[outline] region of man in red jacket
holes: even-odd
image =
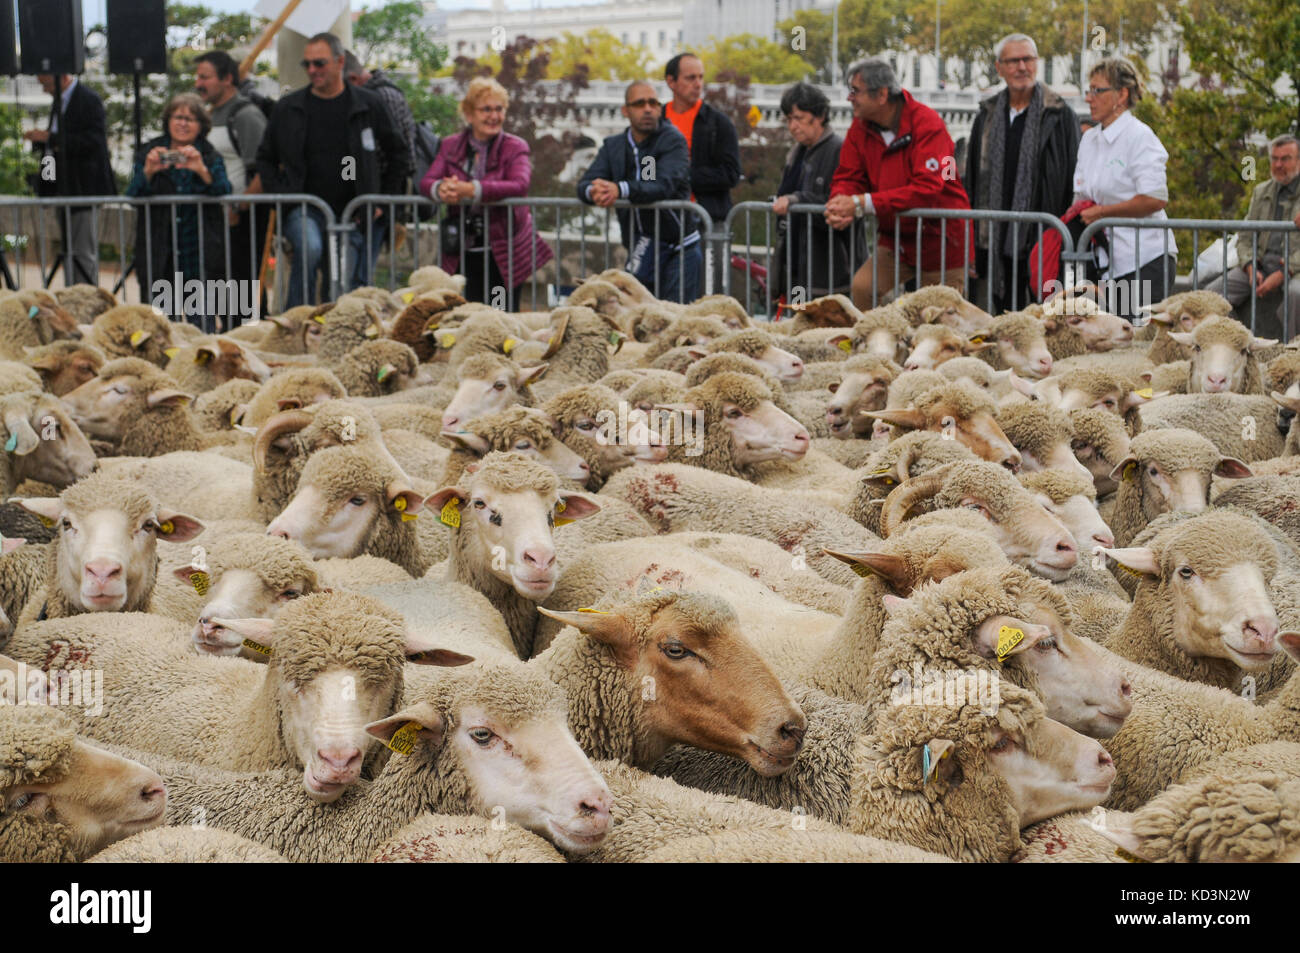
[[[825,212],[826,221],[837,230],[847,227],[855,218],[874,214],[878,220],[878,239],[869,259],[857,270],[852,283],[853,302],[862,309],[877,306],[895,286],[894,238],[896,214],[910,209],[933,208],[970,209],[969,201],[958,174],[952,140],[941,117],[900,88],[891,65],[875,57],[849,66],[848,79],[854,119],[844,142]],[[917,263],[917,219],[900,218],[899,282],[905,282],[921,271],[920,285],[945,283],[960,290],[972,250],[967,219],[926,220],[921,229],[920,259]]]

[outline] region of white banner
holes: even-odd
[[[309,37],[317,33],[328,31],[348,6],[349,0],[303,0],[289,17],[284,26],[302,35]],[[289,0],[258,0],[253,9],[253,14],[274,21],[288,4]]]

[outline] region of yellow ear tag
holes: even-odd
[[[130,335],[129,342],[132,347],[138,347],[144,336],[144,332],[140,330],[136,330]]]
[[[980,344],[984,343],[985,339],[983,335],[977,335],[979,334],[973,336],[968,339],[969,343],[974,344]]]
[[[504,354],[508,355],[515,346],[517,342],[512,338],[506,338],[503,342],[501,348]]]
[[[1122,480],[1126,481],[1131,480],[1136,468],[1136,462],[1131,462],[1126,465],[1122,475]]]
[[[1116,560],[1116,564],[1121,570],[1130,575],[1139,578],[1140,578],[1145,574],[1137,570],[1131,568]]]
[[[418,518],[418,514],[401,513],[401,518],[402,522],[407,522],[416,520]]]
[[[401,296],[401,300],[406,304],[410,304],[414,297],[414,292],[407,292]]]
[[[208,351],[204,350],[200,350],[196,352],[194,360],[197,364],[203,365],[211,361],[213,355]]]
[[[407,505],[406,497],[398,495],[393,502],[393,506],[396,510],[401,511],[405,510]]]
[[[237,417],[239,409],[236,405],[236,407],[232,407],[229,413],[229,420],[231,425],[233,426],[239,422]]]
[[[609,612],[588,607],[580,607],[576,610],[581,613],[604,614],[610,614]]]
[[[169,520],[159,523],[159,531],[164,535],[170,535],[175,531],[174,523]]]
[[[411,721],[396,731],[385,744],[389,749],[404,756],[409,755],[413,749],[420,730],[423,726],[419,722]]]
[[[553,334],[548,340],[548,349],[553,346],[554,346],[555,342],[555,337]]]
[[[1153,390],[1149,386],[1135,391],[1138,396],[1147,399],[1152,399],[1153,395]]]
[[[847,353],[851,352],[852,348],[852,344],[851,340],[845,339],[838,343],[837,347]]]
[[[1014,649],[1024,638],[1024,631],[1018,628],[1007,626],[1001,626],[999,630],[998,641],[996,650],[999,663],[1004,662]]]
[[[875,573],[870,567],[862,565],[858,563],[852,563],[848,565],[859,577],[866,578],[871,576]]]
[[[174,358],[179,352],[182,349],[178,347],[170,347],[164,349],[164,353],[167,358],[170,359]]]
[[[56,521],[46,516],[37,514],[39,519],[46,528],[54,527]]]
[[[326,318],[322,315],[314,315],[312,319],[323,326],[326,322]]]
[[[440,345],[442,348],[449,349],[455,344],[455,334],[445,334],[440,340]]]
[[[453,497],[442,507],[440,514],[440,521],[447,526],[454,528],[459,528],[461,524],[461,516],[458,509],[459,503],[459,498]]]
[[[1116,856],[1130,863],[1148,863],[1150,862],[1133,854],[1122,847],[1117,847],[1115,851]]]
[[[273,650],[269,647],[250,639],[245,638],[242,643],[242,646],[260,654],[271,657]]]
[[[555,511],[557,515],[554,517],[554,525],[557,527],[575,522],[575,520],[570,518],[564,518],[558,515],[566,510],[567,507],[565,502],[562,500],[557,502]]]
[[[210,587],[210,578],[207,572],[196,570],[190,574],[189,578],[194,591],[200,596],[206,596]]]

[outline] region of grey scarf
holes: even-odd
[[[991,120],[985,125],[981,147],[980,179],[976,207],[989,209],[998,207],[1004,175],[1005,151],[1009,106],[1009,91],[1005,89],[995,97]],[[1033,190],[1034,165],[1037,157],[1043,107],[1043,85],[1036,83],[1024,118],[1025,128],[1021,139],[1011,211],[1028,211]],[[999,224],[990,222],[980,222],[980,247],[997,247]],[[1012,230],[1004,225],[1005,229],[1000,243],[1004,255],[1015,256],[1018,251],[1012,241]],[[1019,244],[1023,245],[1032,231],[1030,227],[1022,226],[1017,233]],[[990,201],[994,195],[998,201]]]

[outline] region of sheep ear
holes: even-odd
[[[697,361],[702,359],[708,356],[710,352],[704,347],[696,345],[692,345],[687,347],[686,351],[688,356]]]
[[[1295,412],[1300,412],[1300,397],[1293,397],[1273,390],[1270,394],[1271,399],[1280,406],[1288,410]]]
[[[216,625],[235,633],[245,639],[256,642],[263,646],[273,648],[275,643],[274,628],[274,620],[269,618],[248,618],[232,619],[212,618],[211,622]]]
[[[1130,453],[1112,469],[1108,477],[1116,482],[1120,482],[1134,477],[1138,463],[1136,456]]]
[[[408,515],[412,516],[421,509],[425,502],[423,497],[404,483],[390,482],[385,489],[387,504],[401,513],[404,517]]]
[[[8,537],[0,541],[0,553],[7,554],[12,552],[26,543],[26,537]]]
[[[453,485],[441,489],[424,499],[423,506],[429,513],[439,514],[440,520],[448,525],[459,526],[459,504],[466,502],[469,494]],[[453,501],[457,502],[448,509],[448,507]]]
[[[1024,652],[1050,634],[1044,626],[1034,626],[1020,619],[1004,615],[996,615],[987,619],[976,628],[973,640],[977,651],[985,658],[997,658],[999,662]]]
[[[62,359],[59,355],[50,353],[33,358],[29,355],[38,348],[26,346],[25,351],[29,356],[24,359],[28,366],[38,371],[57,372],[62,365]]]
[[[399,753],[409,754],[417,741],[428,743],[434,751],[440,749],[445,738],[446,720],[432,703],[425,701],[404,709],[387,718],[365,725],[366,732]],[[395,740],[400,731],[402,736]]]
[[[22,407],[16,404],[5,408],[3,412],[3,425],[8,434],[3,445],[5,451],[22,456],[29,454],[40,445],[40,440]]]
[[[902,609],[907,605],[907,599],[891,594],[886,594],[882,596],[881,602],[886,615],[892,618]]]
[[[1041,400],[1046,407],[1056,407],[1060,405],[1062,398],[1059,380],[1050,378],[1033,383],[1018,378],[1012,381],[1013,385],[1021,392],[1032,399]],[[1016,380],[1021,380],[1025,386],[1016,382]]]
[[[543,361],[552,357],[559,351],[562,346],[569,321],[569,314],[563,314],[553,328],[549,341],[547,349],[542,356]]]
[[[1149,316],[1150,321],[1166,325],[1171,325],[1175,323],[1175,317],[1165,310],[1158,312],[1152,312]]]
[[[935,305],[931,305],[923,308],[920,314],[920,320],[922,324],[934,323],[937,318],[944,313],[945,308]]]
[[[538,611],[542,614],[566,625],[573,626],[594,640],[615,650],[625,650],[631,647],[635,640],[635,630],[630,621],[624,616],[616,612],[606,612],[590,609],[578,611],[553,611],[539,606]]]
[[[1104,837],[1117,845],[1116,854],[1122,859],[1132,862],[1150,861],[1143,854],[1141,841],[1132,828],[1132,817],[1117,811],[1108,811],[1097,816],[1097,820],[1092,823],[1093,828]]]
[[[1159,576],[1160,570],[1154,551],[1147,547],[1109,548],[1103,547],[1095,547],[1123,568],[1135,573],[1144,575]]]
[[[543,379],[549,369],[550,364],[543,363],[533,367],[521,368],[516,378],[516,386],[521,387],[535,383]]]
[[[910,592],[912,580],[904,559],[896,555],[874,552],[840,552],[823,548],[824,553],[848,564],[860,576],[864,578],[873,575],[881,577],[888,586],[900,595],[906,595]]]
[[[292,331],[294,327],[294,323],[283,315],[277,315],[266,318],[268,321],[287,331]]]
[[[1254,475],[1248,466],[1241,460],[1231,457],[1224,457],[1215,468],[1214,474],[1221,477],[1236,479],[1246,478]]]
[[[831,394],[835,394],[838,390],[840,386],[840,382],[832,381],[828,386],[828,390]]]
[[[951,757],[956,747],[954,742],[948,739],[934,738],[917,751],[921,764],[922,781],[927,784],[936,780],[945,781],[951,777],[956,766],[955,758]]]
[[[302,400],[298,398],[279,398],[277,401],[277,407],[279,411],[293,410],[302,408],[303,404]]]
[[[190,586],[194,586],[194,581],[191,577],[197,573],[204,572],[195,568],[191,565],[186,565],[173,569],[172,574],[177,580]],[[208,575],[209,585],[211,582],[211,573],[204,573]]]
[[[24,509],[40,517],[51,524],[59,519],[63,512],[63,505],[59,497],[33,498],[10,497],[7,502],[15,503]]]
[[[201,534],[205,529],[204,523],[186,515],[160,509],[157,516],[159,525],[158,538],[175,543],[185,542]]]
[[[490,451],[491,446],[488,440],[480,435],[470,432],[460,432],[442,431],[441,436],[447,438],[455,446],[469,451],[477,456],[484,456]]]
[[[414,643],[408,634],[405,649],[405,660],[414,664],[442,667],[456,667],[475,662],[475,658],[452,650],[441,648],[425,648]]]
[[[77,327],[81,333],[82,338],[88,338],[92,335],[93,329],[93,324],[78,324]]]
[[[600,511],[601,507],[585,496],[574,493],[560,493],[556,509],[556,526],[561,525],[561,521],[568,522],[591,516]]]
[[[132,348],[138,349],[144,345],[152,336],[152,332],[139,330],[130,333],[129,342]]]
[[[161,406],[165,404],[178,405],[184,401],[192,400],[192,395],[173,388],[163,388],[149,393],[147,400],[148,406],[152,408]]]
[[[202,365],[209,363],[215,358],[219,357],[221,353],[221,349],[218,345],[209,343],[201,346],[196,349],[194,359],[194,363]]]
[[[832,347],[848,352],[852,352],[853,340],[852,335],[846,334],[838,334],[828,339],[827,343]]]
[[[864,411],[863,415],[894,426],[909,429],[921,429],[925,427],[926,420],[924,413],[916,409],[887,409],[879,411]]]
[[[1300,632],[1292,631],[1285,631],[1278,634],[1278,642],[1282,648],[1295,661],[1300,662]]]
[[[1170,332],[1169,336],[1174,340],[1181,345],[1192,345],[1194,342],[1194,332]]]
[[[1280,341],[1277,339],[1271,339],[1256,337],[1252,337],[1249,347],[1253,350],[1262,350],[1277,345]]]

